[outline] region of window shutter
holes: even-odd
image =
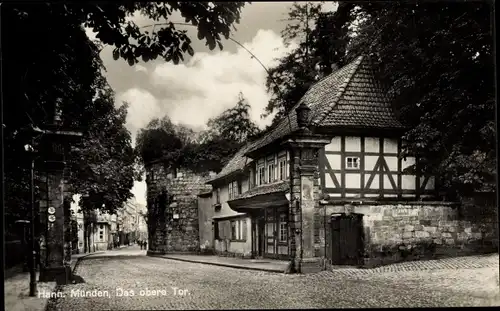
[[[247,236],[247,225],[246,227],[247,222],[245,218],[244,220],[241,221],[242,233],[242,239],[245,240],[246,240]]]

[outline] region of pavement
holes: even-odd
[[[290,262],[288,261],[253,259],[245,259],[226,257],[222,257],[206,255],[190,255],[171,254],[167,255],[156,256],[162,258],[187,262],[207,264],[226,267],[250,270],[284,273],[289,270]]]
[[[56,282],[37,282],[37,296],[33,297],[29,297],[29,285],[30,279],[29,272],[23,272],[21,264],[6,270],[5,273],[6,277],[4,280],[4,302],[5,310],[10,311],[19,311],[23,310],[36,311],[44,311],[50,298],[43,297],[43,293],[47,293],[54,292],[56,288]],[[94,255],[105,252],[94,252],[96,253],[84,254],[76,254],[72,255],[71,269],[75,269],[79,260],[85,257]],[[36,278],[38,281],[39,275],[38,270],[36,273]]]
[[[47,310],[122,310],[211,309],[234,309],[311,308],[424,307],[500,306],[500,297],[498,287],[498,254],[486,256],[471,256],[453,260],[440,260],[429,262],[418,262],[387,266],[382,270],[368,272],[364,269],[341,269],[305,275],[276,273],[246,270],[163,258],[146,256],[146,251],[132,248],[108,252],[83,259],[74,271],[84,282],[64,286],[58,289],[60,297],[51,299]]]

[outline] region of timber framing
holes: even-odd
[[[354,136],[360,141],[359,151],[347,151],[346,144],[346,136],[340,136],[340,150],[326,150],[323,148],[319,154],[321,158],[319,162],[321,175],[320,180],[322,189],[325,194],[335,194],[335,198],[341,199],[351,197],[357,195],[362,198],[366,197],[373,198],[376,194],[379,200],[390,197],[391,198],[395,197],[401,199],[410,195],[414,195],[417,200],[422,196],[432,196],[436,194],[435,190],[426,189],[430,180],[430,176],[423,176],[407,174],[403,173],[402,155],[402,143],[401,139],[397,139],[397,152],[384,149],[386,139],[391,139],[388,137],[378,137],[378,152],[370,151],[366,151],[366,138],[370,137],[374,138],[373,134],[369,136],[365,135],[361,136]],[[346,183],[346,178],[347,174],[359,174],[360,182],[360,188],[349,187]],[[415,176],[415,189],[403,189],[403,176]],[[346,168],[346,157],[357,157],[360,159],[359,168]],[[339,168],[333,168],[328,158],[329,154],[335,156],[340,159]],[[365,159],[366,156],[377,157],[374,167],[367,167]],[[396,166],[391,168],[387,162],[386,157],[397,158]],[[326,175],[331,179],[333,186],[326,186]],[[371,188],[377,177],[378,189]]]

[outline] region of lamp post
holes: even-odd
[[[30,280],[30,291],[29,296],[34,297],[36,293],[36,275],[35,271],[36,267],[36,251],[35,228],[35,208],[34,185],[34,168],[35,160],[37,159],[35,150],[33,146],[34,142],[32,138],[32,143],[30,146],[29,144],[25,145],[25,151],[29,153],[31,157],[30,176],[30,204],[31,210],[30,214],[31,218],[30,239],[30,243],[31,257],[27,259],[29,260]]]

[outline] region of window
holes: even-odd
[[[103,229],[103,224],[100,224],[100,229]]]
[[[286,160],[284,157],[283,159],[279,159],[278,164],[278,179],[281,180],[285,180],[286,178]]]
[[[287,235],[288,231],[287,223],[286,214],[282,214],[281,216],[280,214],[280,221],[279,226],[280,230],[279,235],[279,241],[282,242],[287,242],[288,234]]]
[[[229,184],[229,199],[231,199],[235,197],[239,194],[240,194],[240,190],[238,181],[234,181],[230,183]]]
[[[220,190],[218,187],[215,192],[216,192],[216,196],[215,194],[216,200],[216,204],[220,204]]]
[[[103,241],[104,237],[104,233],[102,229],[101,231],[100,229],[99,236],[100,241]]]
[[[359,169],[360,163],[360,161],[358,157],[346,157],[346,168],[349,169]]]
[[[270,183],[274,181],[275,179],[275,164],[273,163],[269,163],[268,166],[268,175],[267,182]]]
[[[233,220],[235,221],[231,221],[231,240],[235,240],[242,241],[246,240],[246,220]]]
[[[219,228],[219,224],[216,220],[213,224],[214,226],[214,239],[218,240],[220,239]]]
[[[264,166],[260,166],[259,168],[258,166],[256,177],[256,182],[257,186],[261,185],[265,183],[265,168]]]

